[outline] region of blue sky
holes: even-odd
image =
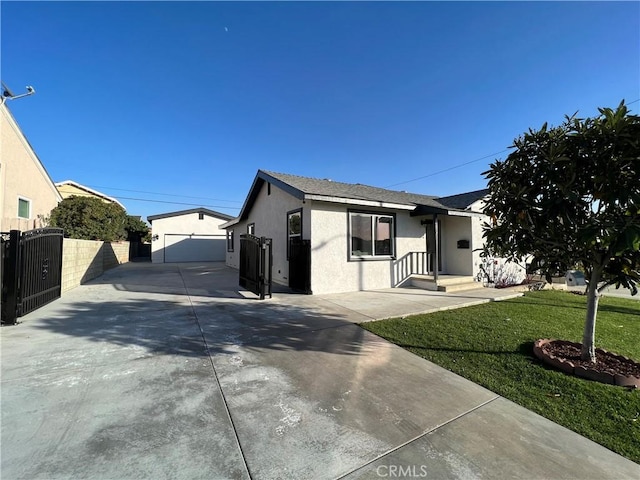
[[[130,214],[144,216],[194,207],[160,201],[203,205],[231,215],[237,214],[258,168],[435,195],[448,195],[486,187],[481,172],[523,132],[546,121],[557,125],[565,114],[595,115],[598,107],[640,100],[640,2],[192,2],[1,2],[2,79],[16,94],[33,84],[37,94],[7,104],[55,182],[70,179],[119,198]],[[640,101],[630,106],[637,114]]]

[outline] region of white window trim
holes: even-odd
[[[349,261],[369,261],[394,259],[396,254],[396,215],[377,212],[354,210],[348,210],[348,257]],[[391,218],[391,254],[374,255],[353,255],[352,246],[352,217],[355,215],[366,215],[371,217],[372,248],[375,253],[375,218]]]
[[[21,196],[18,196],[17,207],[17,218],[25,219],[28,220],[32,218],[32,200],[29,198]],[[20,200],[22,200],[28,202],[28,217],[21,217],[20,214]]]

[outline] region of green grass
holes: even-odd
[[[360,326],[414,353],[489,389],[640,464],[640,391],[602,384],[567,375],[547,367],[532,355],[533,342],[540,338],[556,338],[581,342],[586,309],[586,297],[559,291],[529,292],[522,298],[407,318],[365,323]],[[640,360],[640,301],[606,297],[600,300],[596,329],[596,346]]]

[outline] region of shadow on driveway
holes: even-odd
[[[97,344],[111,344],[132,349],[139,355],[177,355],[192,357],[233,353],[229,346],[250,345],[264,349],[304,351],[308,350],[349,355],[361,354],[363,331],[359,328],[350,328],[345,342],[335,343],[309,342],[308,336],[311,332],[353,324],[346,316],[328,309],[308,296],[285,294],[279,299],[261,301],[253,298],[245,298],[238,293],[237,272],[221,264],[167,264],[131,263],[120,266],[97,279],[67,294],[62,299],[26,316],[22,320],[30,329],[88,340]]]

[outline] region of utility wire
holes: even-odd
[[[207,205],[191,203],[179,202],[168,201],[149,199],[128,197],[118,196],[111,196],[111,198],[122,200],[130,200],[146,202],[158,203],[180,205],[202,207],[216,208],[220,208],[234,210],[240,210],[240,207],[235,207],[215,205]],[[78,192],[71,195],[72,196],[80,196],[95,197],[93,193]]]
[[[233,200],[229,200],[219,199],[208,197],[202,197],[182,195],[145,191],[124,189],[112,187],[100,186],[90,185],[86,185],[91,188],[106,189],[129,192],[138,193],[166,196],[184,198],[201,199],[234,203],[242,203],[241,201]]]
[[[434,176],[443,173],[477,162],[509,151],[509,149],[504,149],[502,151],[487,155],[480,158],[463,163],[455,165],[451,167],[419,177],[409,180],[389,185],[383,188],[388,188],[413,182]],[[625,102],[626,106],[639,102],[640,98],[630,102]]]
[[[222,208],[234,210],[240,210],[240,207],[234,207],[215,205],[206,205],[190,203],[165,201],[149,199],[134,198],[128,197],[122,197],[116,196],[112,198],[127,200],[133,200],[138,201],[158,203],[169,204],[182,205],[203,207],[216,208]]]
[[[389,185],[383,188],[388,188],[409,183],[424,179],[430,177],[446,172],[480,161],[485,159],[490,158],[508,151],[510,149],[504,149],[504,150],[484,156],[480,158],[463,163],[452,166],[448,168],[419,177],[409,180]]]

